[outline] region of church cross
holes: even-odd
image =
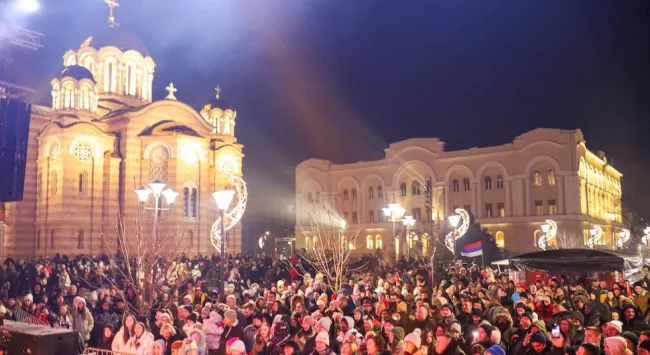
[[[114,14],[116,6],[117,7],[119,7],[119,3],[115,0],[104,0],[105,2],[109,7],[109,16],[108,20],[110,28],[111,27],[115,27],[120,25],[116,23]]]
[[[219,85],[215,88],[216,94],[216,99],[219,99],[220,97],[220,93],[222,89],[221,89]]]
[[[171,83],[165,88],[168,92],[168,94],[166,98],[167,99],[176,100],[174,93],[177,92],[177,88],[175,88],[173,83]]]

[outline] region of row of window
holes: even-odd
[[[535,215],[554,215],[558,213],[556,201],[557,200],[553,199],[551,200],[547,200],[546,206],[544,205],[544,201],[542,200],[536,200],[534,201],[535,211]]]
[[[504,190],[504,179],[502,175],[497,175],[496,180],[496,190]],[[486,176],[483,181],[484,190],[492,190],[492,177]],[[470,179],[466,178],[463,181],[463,192],[467,192],[471,191],[471,184]],[[454,179],[452,182],[452,192],[456,193],[460,192],[460,185],[458,179]]]
[[[382,223],[386,221],[384,213],[380,210],[376,212],[372,210],[368,212],[368,223]],[[349,213],[344,211],[343,216],[344,220],[348,223],[355,224],[359,223],[357,212],[353,212]],[[421,221],[422,219],[422,208],[412,208],[412,216],[414,220]]]
[[[546,181],[548,186],[555,186],[556,184],[556,176],[554,170],[553,171],[552,169],[547,171],[546,177]],[[544,180],[541,172],[539,171],[535,171],[534,174],[534,185],[535,187],[539,187],[543,186],[543,182]]]

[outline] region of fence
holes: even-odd
[[[135,353],[123,352],[106,350],[102,349],[93,348],[87,347],[89,348],[85,348],[82,354],[83,355],[136,355]]]
[[[16,321],[34,325],[45,325],[49,326],[50,325],[45,322],[44,322],[19,308],[16,308],[14,314]]]

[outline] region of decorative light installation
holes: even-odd
[[[545,251],[549,241],[556,237],[557,231],[557,225],[555,221],[547,219],[545,224],[541,226],[542,230],[544,234],[538,241],[538,246]]]
[[[459,208],[455,210],[457,215],[453,215],[448,217],[449,223],[456,229],[445,236],[445,244],[448,249],[454,254],[454,245],[455,239],[462,237],[467,231],[469,227],[470,217],[466,210]],[[457,225],[461,220],[462,218],[462,222],[460,226]]]
[[[642,243],[647,246],[648,244],[648,239],[650,239],[650,226],[649,226],[644,229],[644,235],[642,238]]]
[[[247,191],[246,184],[243,179],[237,176],[231,176],[228,180],[234,187],[238,201],[234,208],[225,214],[225,231],[232,229],[241,219],[246,208],[247,202]],[[223,237],[220,230],[221,220],[219,216],[212,226],[210,234],[210,238],[212,245],[216,248],[217,252],[220,248]]]
[[[593,228],[589,231],[591,236],[589,238],[587,242],[587,246],[591,249],[593,249],[595,244],[595,243],[599,242],[602,237],[603,232],[602,228],[598,225],[593,225]]]
[[[623,229],[617,234],[619,234],[619,238],[617,242],[618,247],[622,249],[623,248],[625,243],[630,239],[630,231],[627,229]]]

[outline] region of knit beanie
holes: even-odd
[[[398,340],[399,341],[403,340],[405,336],[405,332],[403,328],[399,327],[394,327],[393,329],[392,327],[392,332]]]
[[[485,352],[485,354],[494,355],[506,355],[506,354],[505,350],[498,345],[492,345],[492,346],[488,348]]]
[[[331,319],[327,317],[322,317],[317,323],[325,329],[325,331],[329,332],[331,327],[332,323]]]
[[[231,351],[236,351],[240,353],[245,354],[246,352],[245,344],[240,340],[235,340],[230,346]]]
[[[328,347],[330,344],[330,340],[329,335],[327,332],[323,331],[321,332],[319,332],[316,337],[316,342],[322,342],[326,344]]]
[[[614,320],[607,323],[608,327],[611,327],[616,329],[618,333],[619,334],[621,334],[623,332],[622,327],[623,327],[623,323],[622,322],[617,320]]]
[[[547,338],[545,334],[541,332],[536,332],[531,335],[530,340],[531,343],[537,343],[546,344],[547,342]]]
[[[489,324],[482,324],[478,327],[481,328],[485,331],[486,335],[487,333],[488,338],[490,338],[492,334],[492,331],[493,327]]]
[[[604,342],[609,349],[611,354],[624,354],[627,346],[626,340],[622,337],[618,336],[613,336],[615,337],[609,337],[604,339]]]
[[[408,334],[404,339],[404,342],[409,342],[415,345],[416,349],[420,349],[421,345],[421,330],[417,327],[413,332]]]

